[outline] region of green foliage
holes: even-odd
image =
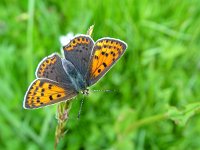
[[[175,121],[175,123],[182,125],[180,126],[185,126],[185,125],[189,119],[197,113],[198,113],[198,112],[200,109],[200,103],[192,103],[194,104],[190,104],[186,105],[184,109],[182,110],[178,110],[177,108],[173,107],[169,108],[168,115],[168,117],[174,121]]]
[[[57,122],[56,117],[56,105],[34,110],[26,110],[22,108],[23,97],[28,86],[35,77],[34,72],[40,60],[54,52],[60,52],[60,46],[59,37],[69,32],[85,34],[90,25],[95,24],[93,35],[94,40],[106,36],[122,39],[128,43],[127,51],[120,61],[111,69],[103,79],[89,89],[109,89],[117,91],[108,93],[102,92],[91,92],[84,102],[80,119],[76,120],[82,95],[73,100],[66,128],[67,132],[58,145],[58,149],[134,149],[138,150],[147,149],[167,149],[171,150],[184,149],[200,149],[200,133],[199,104],[200,96],[199,92],[200,86],[199,65],[200,55],[199,51],[200,45],[200,0],[194,0],[121,0],[71,0],[61,1],[51,0],[47,1],[23,0],[19,1],[13,0],[1,0],[0,5],[0,116],[0,149],[26,149],[30,150],[41,149],[53,149]]]

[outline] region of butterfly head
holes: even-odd
[[[84,89],[86,90],[82,90],[81,93],[85,95],[89,95],[89,89]]]

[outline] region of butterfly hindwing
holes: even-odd
[[[98,81],[101,77],[105,75],[108,70],[112,67],[123,54],[125,51],[127,47],[127,44],[124,42],[120,40],[111,38],[101,38],[103,39],[99,39],[95,44],[93,49],[91,58],[90,63],[89,69],[87,75],[87,80],[88,86],[91,85],[92,85]]]
[[[45,78],[55,81],[60,82],[69,83],[71,82],[69,78],[64,70],[62,63],[62,61],[60,57],[57,53],[53,53],[53,54],[43,59],[39,64],[36,71],[36,77],[39,78]]]
[[[94,43],[91,37],[86,35],[81,35],[74,37],[67,45],[63,47],[65,58],[70,61],[81,74],[84,78],[85,77],[87,72],[90,59],[92,49],[94,45]]]
[[[28,89],[24,98],[24,108],[29,109],[39,108],[45,106],[49,105],[63,101],[68,100],[72,98],[77,95],[78,92],[74,89],[72,85],[69,84],[59,83],[48,79],[40,78],[32,82],[32,83]]]

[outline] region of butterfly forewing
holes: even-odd
[[[122,41],[117,39],[107,38],[102,38],[95,43],[92,54],[91,58],[90,63],[89,69],[87,75],[87,81],[88,85],[91,85],[97,82],[117,61],[123,54],[125,51],[127,47],[126,43]]]
[[[39,78],[32,82],[24,98],[24,108],[29,109],[39,108],[40,107],[49,105],[63,101],[68,100],[72,98],[77,95],[78,92],[70,85],[60,83],[46,79]]]
[[[94,45],[94,43],[90,36],[83,35],[79,35],[72,39],[67,45],[63,47],[65,58],[70,61],[81,74],[84,78],[85,77],[88,69],[91,53],[92,49]]]
[[[50,79],[54,81],[67,83],[69,84],[71,82],[69,76],[67,76],[66,72],[64,70],[61,59],[59,55],[55,53],[53,53],[53,54],[43,59],[39,64],[36,71],[36,77],[39,78],[45,78]]]

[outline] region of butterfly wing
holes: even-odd
[[[108,70],[115,64],[124,53],[127,47],[127,44],[124,42],[120,40],[111,38],[104,38],[100,39],[95,43],[91,57],[90,64],[87,75],[87,82],[88,86],[92,85],[98,81],[101,77],[105,75]]]
[[[63,101],[68,100],[76,96],[78,93],[70,84],[60,83],[48,79],[40,78],[32,82],[32,83],[28,89],[24,98],[24,100],[23,107],[26,109],[30,109],[39,108],[45,106],[46,106]]]
[[[60,82],[69,83],[71,82],[69,77],[64,70],[62,63],[62,61],[60,57],[57,53],[53,53],[53,54],[43,59],[39,64],[36,71],[36,77],[39,78],[45,78],[55,81]]]
[[[67,45],[63,47],[65,58],[70,61],[81,74],[84,78],[85,77],[87,72],[90,59],[92,49],[94,45],[94,43],[90,36],[84,35],[79,35],[72,39]]]

